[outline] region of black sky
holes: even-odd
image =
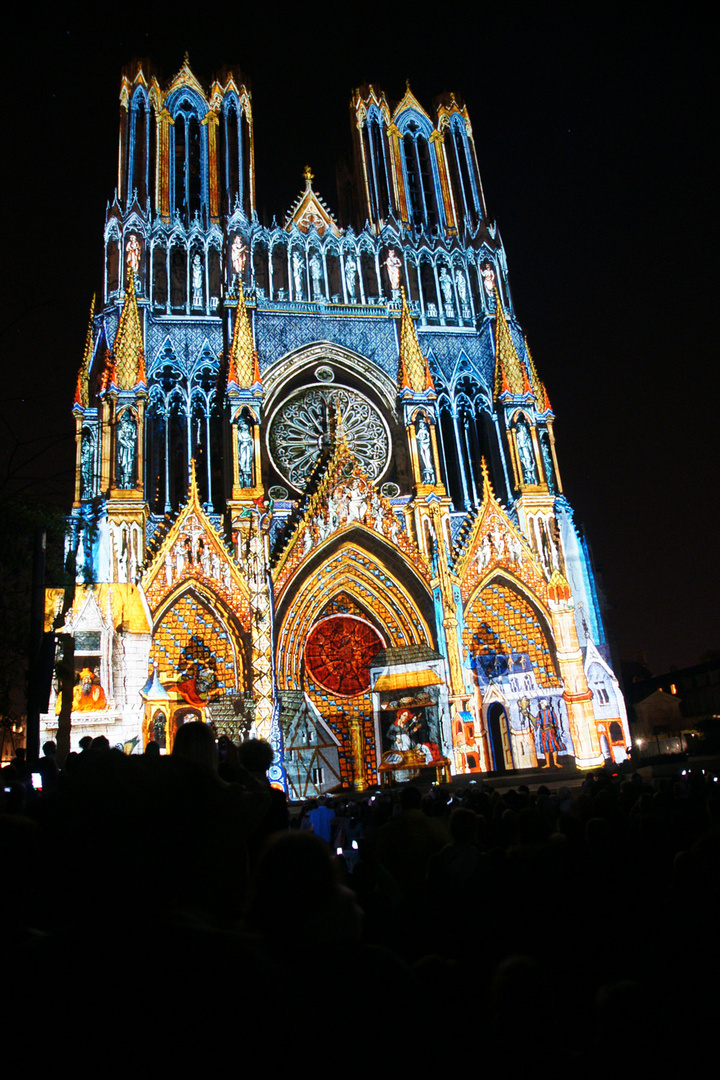
[[[303,5],[287,16],[270,4],[248,13],[241,5],[163,7],[162,14],[134,14],[130,6],[84,20],[62,12],[40,27],[23,17],[4,64],[3,226],[0,340],[5,378],[0,415],[2,488],[51,495],[65,507],[71,500],[73,426],[70,410],[92,293],[101,286],[103,213],[116,183],[118,95],[121,68],[135,56],[149,56],[167,79],[178,69],[186,48],[196,74],[205,82],[225,64],[237,64],[252,86],[255,128],[258,209],[281,219],[301,188],[303,166],[311,164],[318,192],[335,208],[335,159],[349,152],[350,89],[371,80],[397,101],[408,77],[414,93],[429,110],[435,95],[453,89],[469,107],[490,217],[497,220],[505,243],[516,310],[554,407],[561,472],[567,493],[589,538],[610,609],[606,616],[623,660],[645,656],[652,671],[689,664],[720,645],[718,605],[717,380],[711,349],[717,279],[717,214],[714,190],[715,106],[710,39],[688,13],[660,15],[655,6],[505,3],[443,6],[424,17],[392,5]]]

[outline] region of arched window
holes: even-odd
[[[150,154],[150,134],[151,126],[148,105],[144,91],[138,89],[133,98],[130,117],[130,134],[127,176],[127,202],[131,202],[135,192],[141,206],[144,207],[147,201],[149,185],[148,181]]]
[[[521,414],[514,423],[514,428],[520,478],[521,485],[538,485],[539,479],[536,458],[530,428],[526,418]]]
[[[376,221],[384,220],[389,216],[391,205],[389,170],[386,148],[385,123],[381,113],[374,107],[369,111],[363,133],[364,148],[367,166],[371,218]]]
[[[271,259],[272,281],[271,298],[277,298],[283,300],[287,299],[289,295],[288,272],[288,257],[286,244],[281,242],[273,243]]]
[[[557,494],[557,489],[549,434],[547,430],[543,428],[539,430],[539,439],[543,469],[548,487],[551,494]]]
[[[222,143],[223,163],[221,181],[224,196],[223,205],[226,213],[232,213],[238,200],[243,204],[243,143],[241,125],[241,115],[236,97],[232,95],[225,103],[222,124]]]
[[[167,249],[163,240],[158,240],[152,246],[152,301],[153,309],[160,313],[166,313],[168,305],[168,284]]]
[[[464,508],[466,501],[463,490],[458,453],[458,444],[454,422],[452,404],[449,398],[443,394],[438,399],[440,444],[442,463],[444,467],[446,489],[452,501],[454,509],[458,510]]]
[[[170,255],[170,293],[171,311],[175,313],[188,313],[187,274],[187,250],[180,237],[173,237]]]
[[[173,118],[174,122],[170,129],[172,142],[171,163],[172,175],[171,179],[172,207],[173,213],[177,212],[186,225],[190,225],[196,213],[200,214],[204,209],[204,187],[203,178],[206,160],[205,129],[201,127],[199,115],[189,99],[184,98],[174,112]]]
[[[434,172],[430,148],[427,137],[415,120],[411,120],[406,126],[402,141],[408,210],[411,225],[419,230],[425,228],[430,231],[436,229],[440,223],[440,212],[437,196]]]
[[[105,270],[106,282],[106,301],[112,294],[116,293],[119,287],[119,265],[120,245],[119,230],[115,222],[112,227],[108,232],[106,243],[106,266]]]
[[[186,496],[190,459],[195,459],[197,483],[201,499],[208,510],[222,503],[224,488],[222,444],[222,419],[217,404],[215,362],[209,350],[203,352],[191,377],[182,367],[168,344],[153,377],[149,389],[146,468],[146,489],[153,513],[162,513],[177,508]]]
[[[456,115],[446,134],[445,139],[446,157],[450,173],[456,209],[459,218],[463,217],[472,229],[476,229],[480,216],[476,190],[473,181],[473,166],[465,126],[461,118]]]

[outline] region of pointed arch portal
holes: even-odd
[[[360,774],[366,782],[376,782],[378,753],[369,668],[372,655],[389,646],[435,645],[432,630],[432,597],[410,564],[401,555],[375,540],[372,550],[360,542],[366,539],[359,528],[355,533],[324,545],[302,568],[278,606],[277,671],[279,694],[303,691],[340,743],[340,771],[345,783],[354,783]],[[357,761],[358,733],[362,760]]]

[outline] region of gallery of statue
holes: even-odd
[[[139,63],[122,75],[118,180],[105,225],[102,298],[92,311],[74,402],[78,462],[70,536],[78,578],[71,607],[49,590],[45,625],[73,636],[77,685],[72,704],[72,745],[88,733],[140,750],[152,739],[169,753],[179,724],[199,718],[234,737],[268,737],[277,751],[271,777],[296,796],[393,779],[531,768],[589,768],[624,757],[629,739],[623,700],[611,668],[590,562],[562,487],[550,401],[514,311],[501,235],[487,216],[468,111],[453,95],[443,96],[429,113],[408,90],[397,105],[372,85],[351,94],[354,160],[339,193],[341,212],[335,215],[316,191],[311,170],[282,224],[263,225],[256,214],[252,102],[237,72],[202,86],[186,61],[167,86]],[[54,691],[43,731],[56,731],[62,698]]]

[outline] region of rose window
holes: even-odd
[[[330,443],[331,432],[338,406],[348,445],[363,470],[372,481],[377,480],[384,472],[389,461],[390,439],[388,429],[378,410],[364,396],[353,390],[337,386],[318,387],[302,389],[279,407],[271,423],[269,435],[269,451],[274,464],[282,476],[294,487],[301,490],[305,485],[321,453]]]

